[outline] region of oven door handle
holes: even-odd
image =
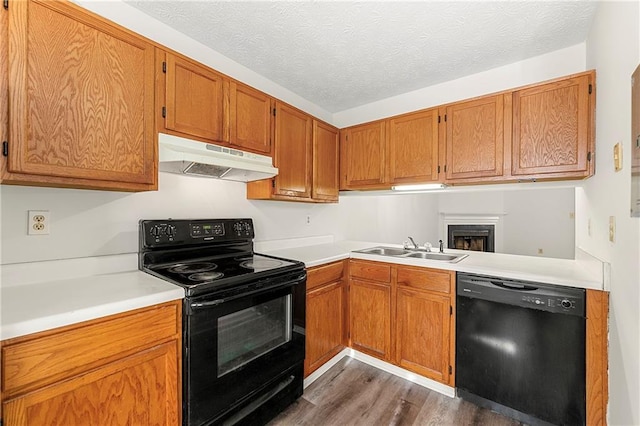
[[[194,310],[207,308],[220,305],[229,301],[255,294],[260,293],[277,290],[283,288],[295,286],[303,282],[306,278],[306,272],[293,279],[274,286],[256,288],[255,290],[241,293],[230,296],[226,298],[217,299],[200,302],[192,302],[189,306],[192,312]],[[263,281],[268,283],[268,279]]]

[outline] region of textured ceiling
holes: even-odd
[[[446,2],[424,1],[415,2],[269,1],[142,1],[124,0],[130,5],[303,97],[330,112],[336,112],[549,52],[585,41],[597,4],[591,1],[454,1]]]

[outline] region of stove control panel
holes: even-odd
[[[140,235],[142,247],[158,247],[179,246],[198,244],[205,242],[217,242],[243,240],[251,241],[254,237],[254,233],[252,219],[204,219],[200,220],[168,220],[164,221],[152,220],[140,220]]]

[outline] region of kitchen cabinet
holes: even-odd
[[[4,425],[53,424],[77,425],[90,424],[157,424],[174,425],[180,423],[181,301],[175,301],[61,328],[2,341],[2,404]]]
[[[503,153],[505,142],[504,115],[504,95],[492,95],[469,101],[454,103],[443,108],[446,131],[446,145],[444,170],[447,182],[457,182],[481,178],[485,179],[503,175]]]
[[[351,127],[341,131],[340,152],[340,189],[371,189],[389,187],[385,182],[386,167],[385,142],[385,133],[386,125],[384,120]]]
[[[316,202],[321,203],[338,201],[337,167],[338,161],[338,129],[319,121],[299,110],[276,100],[275,113],[274,165],[280,170],[275,178],[247,183],[247,199],[269,199],[289,201]]]
[[[231,81],[230,88],[230,142],[231,146],[265,155],[271,155],[272,125],[272,116],[273,101],[271,97],[257,90],[243,84]]]
[[[306,335],[305,378],[339,353],[347,345],[346,302],[347,289],[346,282],[346,269],[347,261],[344,260],[308,269],[307,281],[306,310]]]
[[[401,367],[431,379],[453,386],[452,371],[454,363],[453,346],[455,331],[453,324],[453,307],[455,303],[455,296],[452,292],[455,276],[455,272],[423,268],[397,266],[397,284],[395,332],[396,354],[395,363]]]
[[[349,266],[349,286],[350,346],[357,350],[449,386],[454,386],[455,334],[455,319],[453,314],[455,303],[455,272],[435,269],[357,260],[351,260]]]
[[[432,109],[416,113],[402,115],[388,120],[387,143],[389,179],[390,184],[416,183],[437,181],[439,177],[439,140],[438,109]]]
[[[164,121],[162,131],[185,137],[194,137],[207,142],[229,142],[229,138],[225,112],[228,106],[224,104],[227,100],[224,92],[229,90],[229,83],[222,75],[203,65],[176,54],[170,53],[165,53],[162,69],[165,76],[163,91],[158,94],[164,98],[163,113]]]
[[[324,200],[330,202],[337,202],[339,194],[339,133],[338,129],[320,121],[314,119],[313,124],[313,165],[312,188],[312,198],[318,200]]]
[[[593,119],[592,115],[594,98],[593,87],[594,73],[588,73],[514,91],[512,95],[513,109],[512,172],[514,176],[525,176],[529,178],[559,177],[572,178],[586,177],[593,174],[594,161],[590,160],[594,149]]]
[[[351,261],[349,268],[350,277],[349,284],[350,346],[359,351],[386,361],[392,361],[391,330],[391,278],[389,265],[375,262]]]
[[[8,109],[11,113],[8,132],[7,156],[2,157],[2,183],[135,191],[156,189],[156,136],[154,132],[154,46],[145,39],[68,2],[32,1],[14,1],[1,19],[6,20],[9,41],[3,36],[2,62],[8,63],[8,83],[3,82],[3,96],[8,96]]]

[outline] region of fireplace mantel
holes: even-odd
[[[495,252],[503,252],[503,217],[506,215],[502,213],[484,214],[449,213],[440,212],[440,237],[445,243],[445,247],[448,247],[448,225],[494,225],[495,235]]]

